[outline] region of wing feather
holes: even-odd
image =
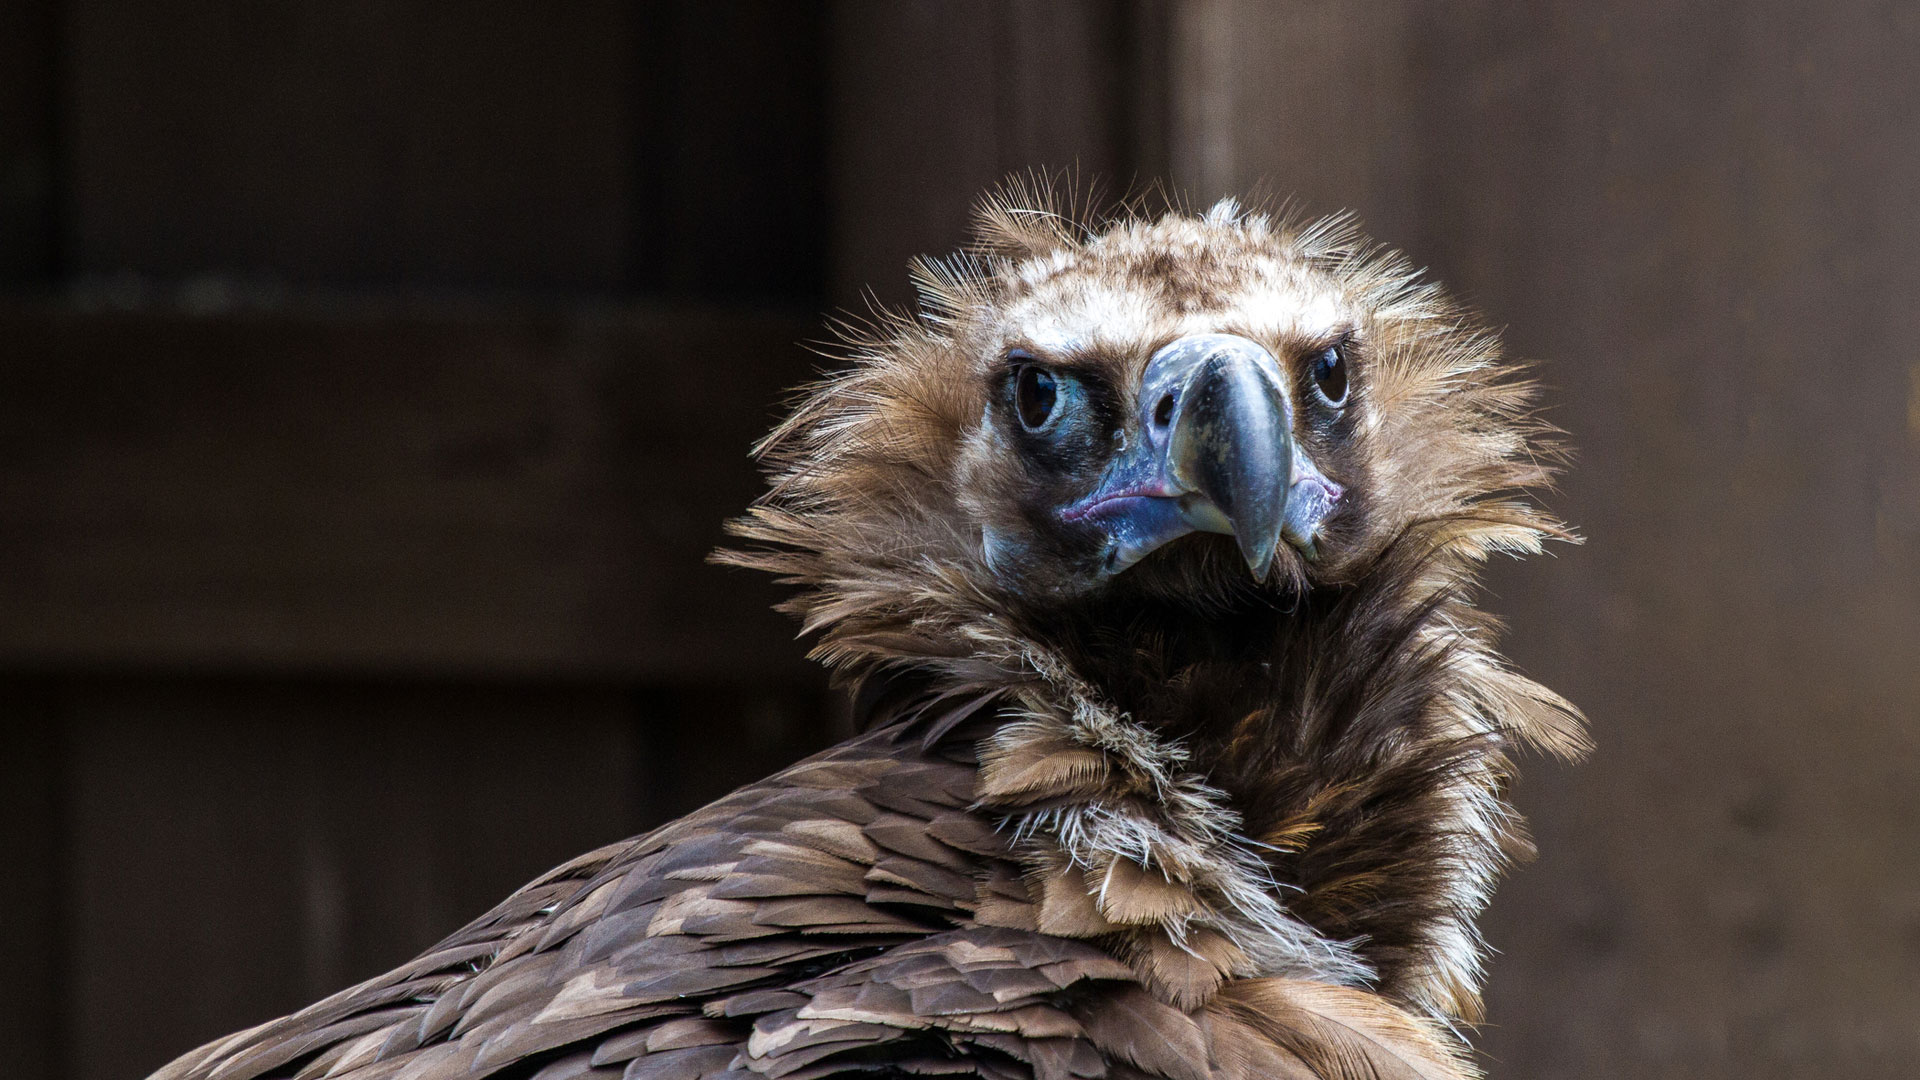
[[[1066,864],[1030,877],[1009,838],[974,804],[978,768],[964,757],[916,756],[911,743],[877,731],[743,790],[650,836],[601,849],[549,873],[411,962],[296,1014],[207,1045],[162,1070],[155,1080],[480,1080],[500,1072],[546,1080],[894,1075],[966,1075],[1001,1080],[1242,1080],[1260,1077],[1456,1079],[1470,1075],[1441,1036],[1371,994],[1298,981],[1232,978],[1247,961],[1222,935],[1182,923],[1197,910],[1193,892],[1159,870],[1124,861],[1097,870]],[[1053,749],[1002,773],[1027,791],[1077,790],[1093,766]]]

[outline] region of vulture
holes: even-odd
[[[1018,1080],[1462,1077],[1476,1074],[1465,1032],[1480,1019],[1484,946],[1475,925],[1496,878],[1530,846],[1506,793],[1517,748],[1576,758],[1587,746],[1580,712],[1496,653],[1497,621],[1476,606],[1477,574],[1490,555],[1534,553],[1569,530],[1533,505],[1565,457],[1523,370],[1503,359],[1499,339],[1395,252],[1363,239],[1347,216],[1315,221],[1223,201],[1203,211],[1125,207],[1093,215],[1024,182],[983,200],[969,247],[913,266],[918,305],[839,327],[844,365],[808,391],[757,449],[770,481],[716,560],[778,574],[818,658],[851,694],[861,734],[645,835],[588,853],[538,878],[412,961],[290,1015],[210,1043],[160,1070],[155,1080],[628,1080],[955,1076]]]

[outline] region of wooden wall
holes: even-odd
[[[1590,711],[1601,750],[1580,769],[1532,762],[1519,789],[1544,853],[1503,889],[1485,926],[1495,948],[1490,1025],[1480,1037],[1494,1077],[1905,1076],[1920,1047],[1920,665],[1920,372],[1912,344],[1920,323],[1920,101],[1920,20],[1904,5],[1582,3],[1437,5],[1196,0],[1133,10],[1155,45],[1131,52],[1158,104],[1132,114],[1150,133],[1129,145],[1140,170],[1164,173],[1200,200],[1261,187],[1323,213],[1349,207],[1505,328],[1514,353],[1540,362],[1552,417],[1571,432],[1580,455],[1555,504],[1589,539],[1546,560],[1496,567],[1491,605],[1511,616],[1513,656]]]
[[[1580,769],[1533,763],[1518,790],[1544,854],[1504,886],[1485,929],[1495,948],[1486,1048],[1496,1077],[1896,1077],[1920,1060],[1920,585],[1920,85],[1920,17],[1904,5],[1590,3],[1271,5],[1249,1],[1201,4],[1182,92],[1192,99],[1190,182],[1206,196],[1270,178],[1317,209],[1348,206],[1498,322],[1516,354],[1540,360],[1553,412],[1580,452],[1556,506],[1588,536],[1587,545],[1496,572],[1493,606],[1511,616],[1511,655],[1589,711],[1600,750]]]
[[[1076,167],[1116,191],[1166,178],[1203,199],[1260,185],[1322,211],[1350,207],[1504,326],[1516,353],[1540,359],[1554,414],[1582,452],[1556,504],[1590,543],[1496,572],[1493,607],[1512,615],[1514,657],[1589,709],[1602,749],[1577,770],[1533,761],[1518,791],[1545,852],[1496,901],[1488,1065],[1494,1077],[1904,1076],[1920,1044],[1920,368],[1912,359],[1920,288],[1920,23],[1903,5],[1313,2],[1234,0],[884,0],[435,5],[409,0],[255,6],[228,0],[24,0],[0,9],[0,709],[13,723],[0,763],[0,921],[0,1036],[11,1076],[116,1080],[399,961],[560,858],[667,818],[835,737],[845,712],[802,659],[768,583],[700,561],[757,486],[744,449],[813,366],[821,309],[906,299],[904,260],[960,241],[971,199],[1009,171]]]

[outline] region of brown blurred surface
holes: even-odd
[[[779,398],[808,368],[797,341],[816,332],[813,320],[746,309],[515,311],[513,305],[417,312],[338,302],[317,312],[111,313],[0,307],[11,355],[0,360],[0,449],[9,481],[0,495],[0,559],[14,571],[0,581],[0,654],[32,667],[347,670],[719,679],[803,675],[788,621],[767,610],[771,592],[757,579],[702,563],[760,484],[745,451],[776,417]]]
[[[760,581],[700,561],[756,487],[744,450],[810,369],[821,307],[906,298],[905,258],[958,244],[972,197],[1011,170],[1078,167],[1117,191],[1165,177],[1202,200],[1262,184],[1319,212],[1348,208],[1489,315],[1540,373],[1580,455],[1554,505],[1590,539],[1492,575],[1517,662],[1589,710],[1600,750],[1578,769],[1530,761],[1518,790],[1543,852],[1507,882],[1489,915],[1493,1077],[1896,1077],[1920,1057],[1920,350],[1920,18],[1904,4],[1270,4],[1248,0],[728,3],[431,6],[425,3],[25,2],[0,11],[0,401],[0,713],[14,721],[0,765],[0,921],[0,1032],[12,1077],[134,1078],[192,1044],[278,1013],[409,956],[548,864],[669,817],[833,738],[843,720]]]
[[[1513,353],[1542,360],[1553,412],[1580,452],[1556,506],[1589,537],[1585,546],[1496,572],[1493,607],[1511,615],[1511,656],[1589,710],[1600,751],[1582,768],[1532,767],[1519,789],[1544,855],[1506,884],[1484,929],[1495,948],[1486,1048],[1496,1076],[1904,1076],[1920,1061],[1920,517],[1920,14],[1905,6],[1586,4],[1315,7],[1303,12],[1244,2],[1214,7],[1224,45],[1187,92],[1232,100],[1206,137],[1225,149],[1195,169],[1203,195],[1273,176],[1314,208],[1348,207],[1506,327]],[[1274,54],[1299,57],[1281,81],[1264,77]]]

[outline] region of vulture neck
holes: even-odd
[[[872,719],[935,744],[949,736],[979,741],[981,803],[1023,840],[1034,880],[1050,881],[1040,929],[1112,941],[1159,994],[1174,1002],[1202,1001],[1221,978],[1274,974],[1375,989],[1439,1019],[1478,1018],[1482,947],[1473,923],[1502,867],[1527,850],[1518,820],[1503,800],[1509,738],[1577,744],[1577,713],[1550,692],[1510,672],[1490,648],[1494,625],[1463,596],[1468,567],[1440,575],[1431,562],[1386,558],[1360,585],[1312,590],[1291,603],[1251,602],[1232,612],[1199,614],[1137,600],[1014,625],[988,611],[946,623],[959,632],[913,661],[890,635],[888,665],[920,690],[882,695]],[[1112,896],[1114,881],[1150,881],[1157,905]],[[1162,963],[1168,949],[1206,963]]]

